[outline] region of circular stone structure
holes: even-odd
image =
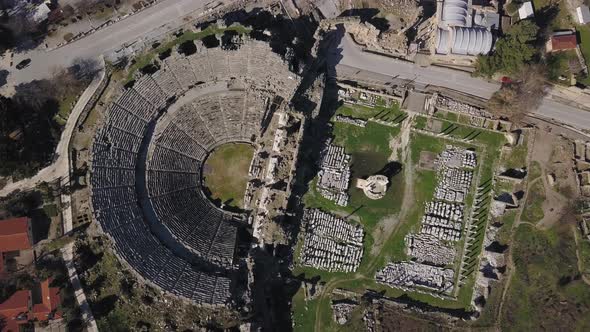
[[[251,144],[239,143],[230,143],[219,146],[206,157],[202,171],[202,184],[212,200],[219,201],[222,207],[226,206],[231,209],[243,209],[243,200],[247,185],[249,167],[251,163],[255,149]]]
[[[267,43],[248,39],[236,50],[227,51],[220,48],[207,48],[198,42],[196,52],[187,57],[175,52],[161,62],[157,72],[137,78],[132,86],[122,90],[113,99],[106,112],[104,121],[94,137],[90,170],[91,201],[94,215],[103,232],[112,240],[114,251],[140,278],[166,292],[199,304],[218,305],[231,305],[237,270],[234,263],[237,228],[245,226],[244,216],[219,209],[204,195],[201,183],[202,166],[208,155],[218,147],[233,142],[256,144],[265,115],[271,112],[275,99],[290,100],[299,82],[298,76],[291,72],[280,56],[272,52]]]
[[[364,179],[357,179],[356,185],[358,189],[362,189],[365,195],[369,198],[375,200],[381,199],[385,196],[389,182],[388,178],[383,175],[374,175]]]

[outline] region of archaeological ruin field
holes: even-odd
[[[331,169],[321,169],[303,200],[307,209],[312,208],[329,213],[356,226],[360,225],[364,231],[362,260],[354,272],[345,272],[332,266],[310,264],[310,255],[341,250],[327,245],[310,249],[308,236],[302,235],[296,249],[296,265],[293,273],[324,282],[324,295],[330,290],[339,289],[361,293],[367,290],[386,297],[396,298],[407,296],[409,300],[442,308],[468,310],[471,306],[487,228],[491,220],[492,191],[512,190],[513,186],[493,178],[498,167],[504,164],[517,164],[523,153],[516,148],[514,153],[501,158],[502,148],[508,141],[508,137],[490,124],[474,125],[472,117],[456,112],[439,111],[430,117],[400,108],[398,101],[376,98],[373,105],[346,102],[337,109],[331,120],[332,129],[324,158],[329,158],[334,146],[343,148],[344,153],[350,155],[348,198],[346,206],[322,192],[322,176]],[[390,182],[385,196],[378,200],[370,200],[354,184],[354,179],[390,170]],[[314,308],[317,321],[335,329],[330,299],[321,295],[315,299],[306,301],[305,308]],[[295,318],[303,309],[294,301]],[[433,281],[430,277],[440,275],[442,279]],[[305,257],[305,261],[297,261],[297,257]],[[310,319],[301,319],[302,326]],[[448,188],[458,188],[456,192]]]

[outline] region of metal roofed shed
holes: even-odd
[[[439,54],[449,54],[449,53],[461,55],[474,55],[487,54],[491,51],[493,43],[493,37],[491,32],[484,28],[453,27],[449,30],[439,29],[437,32],[437,39],[438,41],[436,51]]]
[[[590,22],[590,10],[588,6],[584,5],[577,7],[576,10],[578,21],[581,24],[586,24]]]
[[[439,29],[441,28],[437,29],[437,40],[436,53],[445,55],[450,53],[450,32],[449,30]]]
[[[474,25],[479,26],[487,28],[496,30],[499,29],[500,25],[500,16],[498,13],[488,12],[483,12],[476,14],[474,17]]]
[[[531,1],[529,1],[522,4],[518,11],[520,20],[525,19],[530,17],[534,17],[534,12],[533,5]]]
[[[467,25],[468,21],[467,17],[469,13],[468,10],[469,7],[468,0],[446,0],[443,2],[442,17],[442,23],[448,26],[463,26]]]
[[[452,53],[466,55],[476,55],[489,53],[492,47],[493,37],[490,31],[483,28],[472,28],[457,27],[453,28],[454,40],[452,48]]]

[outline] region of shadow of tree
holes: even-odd
[[[99,319],[106,316],[115,309],[116,304],[118,300],[118,296],[114,295],[110,295],[105,297],[94,303],[92,303],[92,311],[95,318]]]

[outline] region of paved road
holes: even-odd
[[[89,332],[98,332],[97,324],[93,315],[89,304],[86,297],[76,270],[74,265],[73,258],[73,247],[74,243],[72,242],[61,249],[62,254],[68,273],[71,283],[73,287],[75,296],[81,312],[83,321],[87,323],[86,330]]]
[[[69,143],[79,117],[86,105],[94,94],[96,90],[105,76],[104,68],[89,85],[80,97],[71,112],[56,148],[54,162],[41,170],[34,176],[20,181],[8,184],[0,190],[0,197],[4,197],[17,189],[24,191],[31,189],[42,182],[50,182],[60,178],[69,176]],[[69,196],[64,198],[63,204],[69,204]],[[104,62],[101,56],[101,67],[104,67]],[[70,213],[69,209],[63,213]],[[71,214],[68,216],[71,218]],[[70,228],[66,232],[72,229]]]
[[[561,123],[580,129],[590,130],[590,112],[552,100],[550,95],[543,100],[543,101],[539,108],[534,113],[534,114],[555,122]]]
[[[417,66],[412,63],[365,52],[362,51],[347,34],[345,34],[338,47],[342,57],[339,64],[357,68],[394,77],[412,80],[417,84],[426,86],[430,85],[441,86],[479,97],[489,99],[493,92],[500,88],[500,84],[496,82],[490,82],[477,78],[472,77],[467,73],[435,66],[423,67]]]
[[[402,61],[362,51],[346,33],[340,43],[334,56],[338,64],[336,68],[338,74],[339,68],[350,73],[350,68],[355,68],[374,73],[376,77],[391,77],[388,81],[395,79],[411,80],[415,83],[425,86],[431,85],[444,87],[475,96],[487,99],[501,86],[496,82],[491,82],[478,78],[471,77],[468,73],[440,67],[419,67],[410,62]],[[572,106],[561,103],[548,96],[543,101],[541,105],[534,113],[539,116],[577,128],[590,130],[590,113]]]
[[[19,71],[14,68],[5,68],[10,70],[7,87],[34,80],[49,77],[54,68],[69,66],[75,58],[92,58],[120,48],[141,38],[149,35],[154,36],[179,27],[187,22],[182,17],[189,16],[196,17],[203,12],[208,3],[216,3],[221,1],[205,0],[164,0],[159,3],[136,14],[102,29],[84,38],[60,48],[50,51],[38,49],[25,53],[15,54],[13,64],[15,65],[23,59],[29,58],[33,61],[28,67]]]

